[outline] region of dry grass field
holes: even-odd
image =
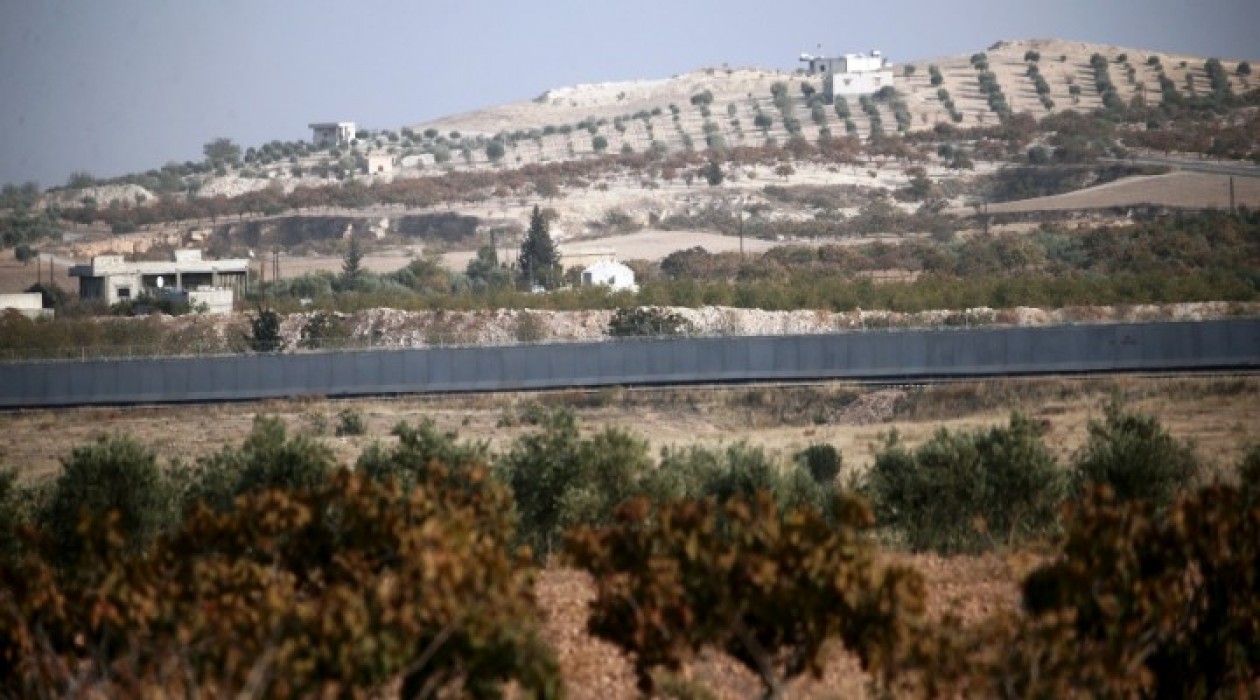
[[[1113,393],[1123,396],[1132,408],[1155,415],[1178,438],[1195,441],[1200,457],[1219,468],[1228,468],[1260,433],[1260,376],[1211,378],[1015,379],[907,388],[870,388],[839,384],[786,387],[757,386],[645,390],[607,389],[601,391],[459,396],[415,396],[342,400],[285,400],[232,404],[31,410],[0,413],[0,463],[19,468],[26,477],[36,479],[54,475],[70,449],[103,434],[130,434],[156,451],[161,461],[190,460],[244,440],[256,414],[272,414],[284,419],[291,431],[321,435],[347,463],[374,440],[388,441],[390,429],[400,421],[415,422],[428,418],[465,438],[489,441],[493,449],[506,449],[519,434],[534,429],[521,419],[539,407],[572,406],[586,431],[612,425],[628,428],[647,439],[654,453],[665,446],[720,445],[742,440],[784,458],[817,441],[836,445],[849,468],[865,469],[884,435],[895,428],[911,445],[927,438],[939,428],[972,429],[1006,422],[1011,411],[1019,410],[1042,423],[1047,443],[1063,461],[1084,442],[1088,421],[1101,416],[1101,407]],[[368,427],[364,436],[336,437],[331,434],[340,410],[361,411]]]

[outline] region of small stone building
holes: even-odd
[[[392,173],[394,169],[396,160],[392,154],[381,152],[383,153],[369,153],[365,158],[365,163],[366,173],[370,175],[384,175]]]

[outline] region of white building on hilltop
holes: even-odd
[[[611,291],[637,291],[634,272],[627,266],[621,263],[605,260],[593,264],[583,270],[581,274],[581,282],[583,286],[603,285],[609,287]]]
[[[893,73],[891,65],[879,51],[872,51],[868,54],[848,54],[838,57],[825,57],[802,54],[800,60],[807,64],[807,75],[822,77],[824,96],[829,102],[833,101],[835,96],[863,95],[877,92],[884,87],[893,85]]]
[[[329,122],[325,123],[312,123],[308,125],[312,132],[312,141],[313,145],[320,148],[338,145],[346,144],[355,138],[356,128],[355,122]]]

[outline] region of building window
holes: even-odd
[[[130,299],[130,287],[121,287],[117,289],[117,294],[118,298],[123,299]]]

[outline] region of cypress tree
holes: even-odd
[[[531,215],[529,228],[518,258],[518,267],[522,282],[527,285],[540,284],[550,289],[554,286],[558,278],[557,271],[560,261],[559,254],[549,234],[549,223],[542,215],[536,204]]]

